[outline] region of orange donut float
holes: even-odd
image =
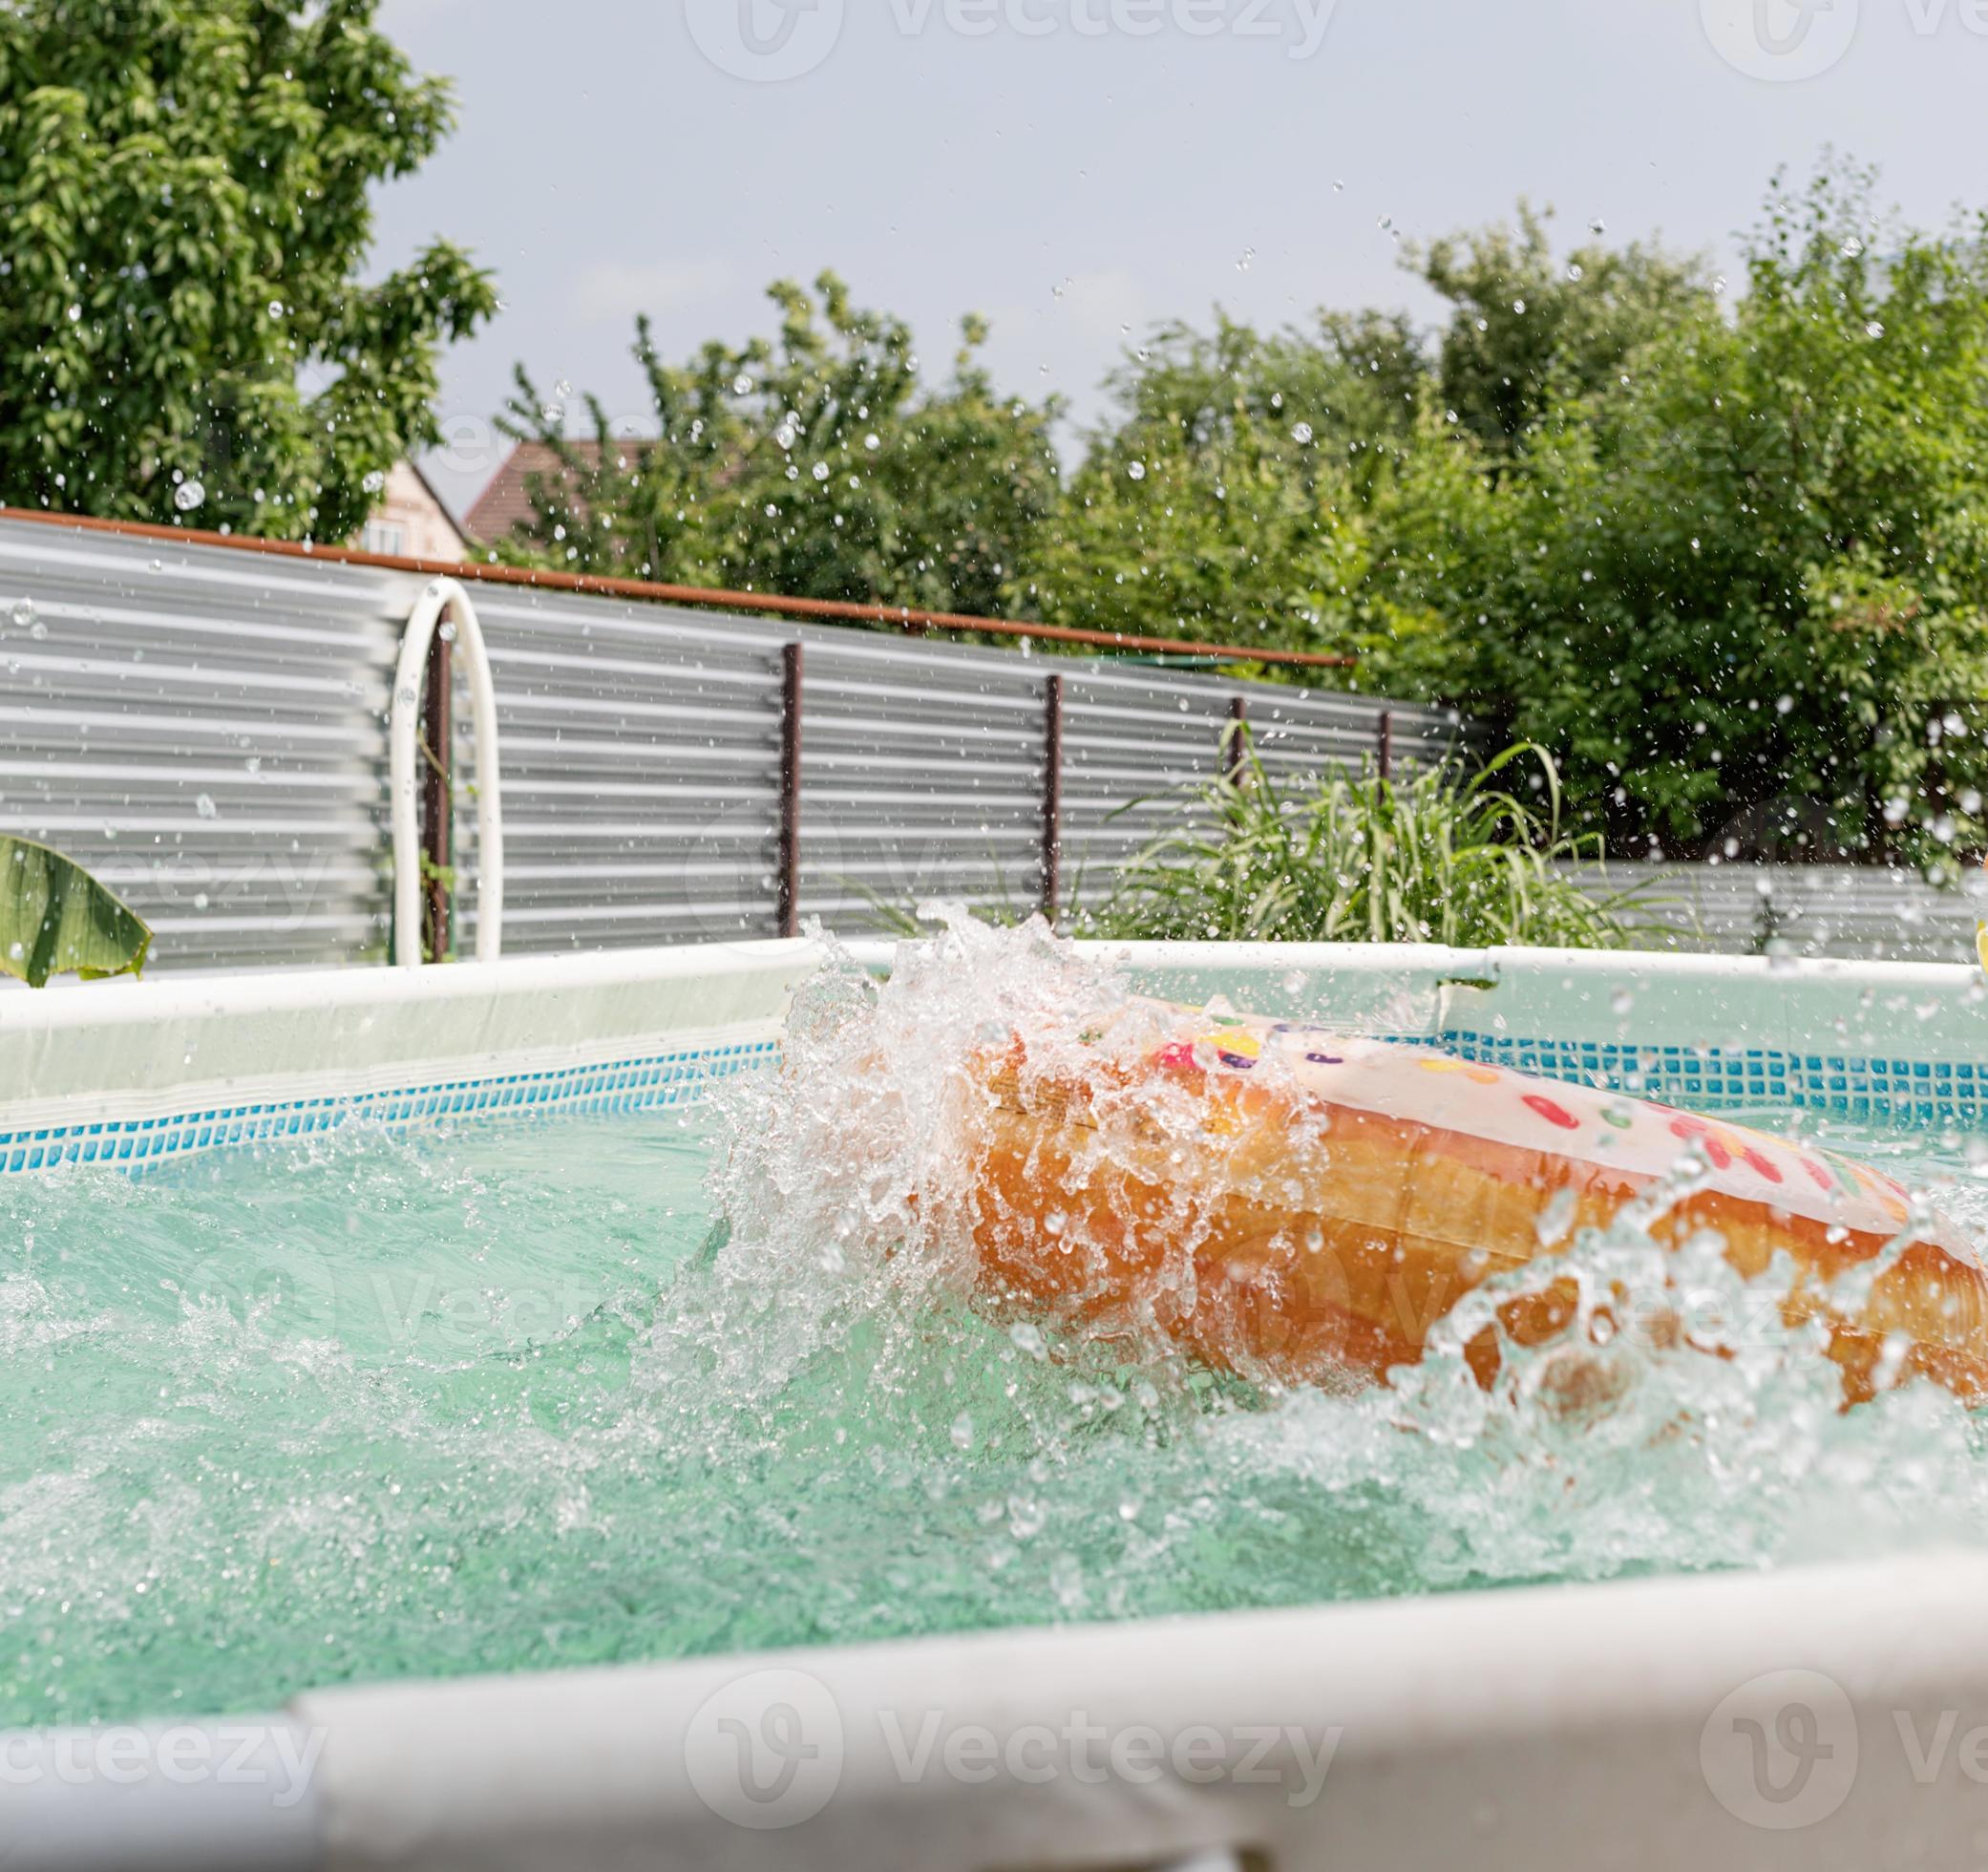
[[[1793,1270],[1780,1307],[1788,1327],[1822,1318],[1851,1402],[1912,1372],[1930,1376],[1971,1402],[1988,1395],[1988,1274],[1968,1236],[1888,1177],[1831,1153],[1655,1103],[1467,1062],[1436,1052],[1245,1016],[1217,1016],[1139,1001],[1082,1032],[1047,1028],[978,1053],[970,1063],[964,1199],[982,1290],[1098,1333],[1156,1331],[1208,1364],[1287,1384],[1373,1379],[1422,1357],[1430,1329],[1474,1287],[1614,1222],[1634,1204],[1650,1239],[1672,1252],[1710,1229],[1734,1271],[1752,1281],[1784,1253]],[[1534,1284],[1495,1309],[1512,1344],[1540,1345],[1575,1317],[1576,1288],[1567,1280]],[[1479,1382],[1491,1384],[1499,1366],[1498,1334],[1487,1326],[1465,1349]],[[1675,1340],[1692,1335],[1649,1296],[1617,1296]]]

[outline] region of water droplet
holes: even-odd
[[[1041,1357],[1046,1350],[1046,1341],[1040,1329],[1031,1322],[1018,1322],[1010,1329],[1009,1337],[1017,1349],[1031,1357]]]
[[[202,819],[211,820],[218,817],[218,808],[211,795],[203,792],[198,796],[195,803],[198,816]]]
[[[1882,338],[1885,334],[1885,328],[1881,321],[1872,320],[1867,324],[1866,329],[1867,335],[1873,340]]]
[[[1513,312],[1523,316],[1526,311],[1526,302],[1522,299],[1513,301]]]
[[[174,504],[180,512],[193,512],[204,502],[205,491],[201,482],[197,479],[188,479],[180,484],[174,492]]]
[[[10,613],[11,622],[16,628],[29,629],[36,620],[36,608],[32,599],[24,597],[13,605]]]
[[[1844,241],[1841,251],[1845,257],[1854,259],[1860,256],[1864,251],[1864,244],[1857,236],[1851,236]]]
[[[442,621],[437,633],[443,643],[452,644],[457,639],[458,628],[454,619]]]
[[[950,1439],[955,1447],[962,1451],[968,1451],[974,1446],[975,1431],[971,1415],[963,1411],[953,1421],[950,1431]]]
[[[1534,1231],[1542,1247],[1553,1247],[1565,1239],[1573,1227],[1578,1205],[1577,1196],[1573,1189],[1562,1189],[1554,1196],[1534,1219]]]
[[[753,380],[749,374],[741,373],[733,381],[732,387],[734,394],[743,396],[751,394],[753,388]]]
[[[1134,460],[1131,463],[1128,471],[1131,479],[1135,481],[1143,481],[1147,474],[1147,468],[1143,461]]]
[[[1315,433],[1313,427],[1307,422],[1301,421],[1293,427],[1292,433],[1294,439],[1301,445],[1309,445],[1314,439]]]
[[[74,323],[80,322],[82,315],[82,308],[79,304],[72,304],[68,308],[67,316],[70,322]]]
[[[386,473],[380,470],[372,470],[366,475],[362,484],[366,492],[372,495],[377,495],[383,491],[387,480]]]
[[[824,483],[830,479],[831,471],[827,463],[823,462],[816,462],[812,471],[814,479],[818,482]]]
[[[267,309],[269,318],[273,321],[281,319],[284,315],[285,307],[280,300],[272,300],[269,304]]]

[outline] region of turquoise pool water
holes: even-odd
[[[792,1076],[739,1089],[716,1114],[479,1126],[399,1141],[357,1127],[311,1144],[215,1158],[137,1179],[98,1170],[0,1181],[0,1726],[256,1709],[325,1683],[560,1666],[1683,1568],[1751,1566],[1988,1535],[1988,1471],[1977,1419],[1924,1386],[1841,1415],[1828,1372],[1801,1348],[1746,1342],[1727,1361],[1623,1342],[1602,1349],[1624,1381],[1613,1410],[1572,1419],[1536,1387],[1466,1398],[1438,1366],[1395,1392],[1265,1396],[1162,1363],[1143,1367],[973,1312],[941,1268],[885,1257],[939,1053],[997,1014],[1020,964],[982,980],[905,979],[878,1001],[855,978],[826,981],[800,1010]],[[1823,1135],[1924,1184],[1962,1217],[1988,1227],[1974,1139],[1829,1126]],[[895,1063],[853,1107],[843,1065],[863,1048]],[[1599,1241],[1573,1250],[1605,1270],[1635,1246]]]

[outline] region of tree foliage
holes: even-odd
[[[1435,387],[1453,421],[1494,450],[1512,448],[1552,406],[1602,391],[1631,355],[1658,337],[1712,314],[1714,297],[1703,261],[1637,242],[1616,249],[1595,236],[1561,259],[1552,247],[1550,215],[1521,202],[1515,223],[1451,235],[1407,250],[1406,265],[1451,308],[1434,355]]]
[[[1364,598],[1370,546],[1366,511],[1376,485],[1397,470],[1415,435],[1428,371],[1406,321],[1393,314],[1322,315],[1311,330],[1264,336],[1219,314],[1209,334],[1179,324],[1162,328],[1110,380],[1116,411],[1093,435],[1058,512],[1012,585],[1014,607],[1066,626],[1283,649],[1359,650],[1385,643],[1397,666],[1408,660],[1419,621],[1386,606],[1376,615]]]
[[[368,286],[357,277],[371,236],[370,187],[412,171],[435,149],[451,123],[447,87],[420,77],[371,23],[378,0],[15,0],[0,9],[0,501],[125,519],[220,525],[272,537],[346,537],[365,519],[384,474],[402,454],[435,440],[436,348],[464,334],[495,308],[494,287],[458,248],[438,240],[411,266]]]
[[[1047,430],[1055,409],[999,398],[978,360],[987,330],[978,318],[965,321],[951,378],[934,391],[922,388],[911,330],[901,320],[856,308],[842,280],[825,272],[812,294],[790,281],[770,288],[781,317],[777,336],[734,347],[713,340],[684,365],[663,360],[646,319],[639,323],[636,354],[647,379],[655,424],[651,436],[615,436],[598,396],[584,399],[592,434],[583,449],[565,434],[564,414],[520,366],[504,427],[516,438],[542,443],[559,465],[534,480],[532,520],[507,551],[565,568],[723,587],[987,615],[1003,611],[1005,586],[1055,500],[1056,472]]]
[[[1575,796],[1592,802],[1620,846],[1651,840],[1676,850],[1898,851],[1927,830],[1951,842],[1988,780],[1965,706],[1986,675],[1983,464],[1988,461],[1988,287],[1982,223],[1936,236],[1908,230],[1879,246],[1866,176],[1829,168],[1803,192],[1778,185],[1748,245],[1746,288],[1728,319],[1707,310],[1677,321],[1639,348],[1614,381],[1553,406],[1507,460],[1462,444],[1452,471],[1433,470],[1399,493],[1375,577],[1405,602],[1441,606],[1457,622],[1455,691],[1560,751]]]

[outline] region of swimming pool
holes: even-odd
[[[917,1681],[950,1712],[1060,1672],[1106,1701],[1140,1680],[1124,1643],[1200,1647],[1202,1626],[1124,1623],[1198,1613],[1230,1633],[1237,1683],[1275,1681],[1272,1653],[1301,1628],[1322,1660],[1310,1714],[1329,1714],[1376,1620],[1392,1616],[1399,1653],[1525,1628],[1542,1601],[1591,1638],[1613,1603],[1653,1630],[1763,1620],[1746,1573],[1773,1567],[1780,1620],[1819,1566],[1845,1567],[1869,1623],[1876,1580],[1912,1567],[1920,1603],[1955,1589],[1925,1549],[1988,1537],[1988,1495],[1976,1418],[1922,1386],[1841,1415],[1813,1362],[1766,1344],[1724,1363],[1624,1344],[1635,1404],[1575,1425],[1514,1396],[1464,1423],[1433,1393],[1258,1395],[1232,1381],[1141,1371],[975,1309],[866,1253],[935,1061],[1045,968],[1107,965],[963,927],[899,963],[880,1001],[857,966],[799,945],[481,969],[78,991],[0,1004],[0,1049],[45,1096],[9,1133],[22,1163],[0,1182],[0,1727],[131,1722],[282,1707],[329,1739],[303,1809],[349,1862],[389,1862],[411,1838],[425,1863],[492,1862],[505,1799],[535,1784],[576,1827],[633,1697],[648,1699],[640,1784],[598,1824],[635,1846],[725,1819],[686,1771],[685,1721],[761,1656],[835,1689],[841,1718]],[[1963,971],[1782,968],[1632,958],[1166,950],[1118,959],[1145,986],[1414,1036],[1785,1122],[1872,1158],[1988,1228],[1970,1054],[1981,999]],[[854,1034],[894,1050],[886,1127],[838,1157],[835,1059]],[[1119,1780],[1072,1808],[1074,1775],[1052,1802],[1068,1840],[1110,1836],[1113,1800],[1157,1826],[1169,1810]],[[1213,1795],[1156,1846],[1260,1842]],[[843,1817],[871,1850],[893,1801],[936,1798],[894,1769]],[[1491,1702],[1454,1738],[1513,1750],[1519,1701]],[[1538,1850],[1504,1794],[1479,1854]],[[1364,1738],[1348,1726],[1335,1795],[1395,1719],[1370,1711]],[[1458,1712],[1454,1690],[1401,1681],[1396,1713]],[[840,1846],[806,1827],[776,1838],[804,1863],[834,1862]],[[1227,1694],[1204,1670],[1165,1694],[1200,1715]],[[1286,1808],[1278,1864],[1302,1862],[1309,1809]],[[485,1729],[500,1711],[538,1737],[525,1762]],[[1065,1863],[1025,1829],[1004,1864]],[[414,1785],[401,1757],[413,1731],[440,1766]],[[1610,1692],[1641,1723],[1662,1703],[1619,1683]],[[784,1014],[791,1073],[759,1074]],[[1724,1640],[1701,1661],[1722,1682],[1739,1652]],[[1807,1657],[1856,1637],[1807,1631]],[[1574,1696],[1564,1675],[1533,1714]]]

